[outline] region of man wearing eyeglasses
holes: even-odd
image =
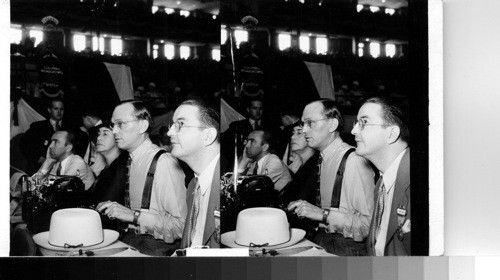
[[[220,248],[220,124],[220,114],[218,109],[204,100],[186,100],[174,111],[173,122],[170,126],[168,133],[171,139],[173,156],[185,162],[194,171],[194,177],[189,184],[187,194],[188,213],[181,243],[181,248],[206,245],[212,248]]]
[[[184,174],[177,160],[168,153],[158,154],[161,149],[150,140],[149,134],[153,126],[151,115],[144,102],[135,100],[121,102],[113,111],[111,127],[118,147],[129,152],[130,160],[128,181],[125,185],[125,205],[110,201],[102,202],[97,206],[97,210],[105,214],[111,219],[117,219],[125,223],[125,234],[122,241],[134,247],[144,254],[159,256],[171,255],[175,250],[179,248],[187,212],[186,200],[186,190],[184,186]],[[158,153],[156,172],[150,173],[151,164]],[[152,184],[146,183],[151,180],[152,175]]]
[[[410,136],[407,118],[405,112],[385,99],[379,98],[371,98],[366,101],[360,109],[357,116],[357,120],[351,132],[355,137],[357,144],[356,153],[371,161],[379,171],[381,176],[375,190],[375,204],[373,217],[370,227],[370,233],[367,242],[368,255],[377,256],[402,256],[411,255],[410,188],[410,150],[408,146]]]
[[[346,153],[354,148],[343,142],[339,135],[343,125],[343,119],[333,100],[327,99],[323,99],[309,103],[305,108],[302,115],[303,126],[302,130],[309,147],[319,150],[320,156],[317,167],[319,182],[317,182],[316,201],[315,205],[303,200],[293,201],[288,206],[288,210],[293,212],[301,218],[307,218],[320,223],[313,241],[322,246],[329,252],[337,255],[348,256],[359,256],[366,255],[366,248],[363,242],[368,235],[370,222],[373,210],[374,173],[370,166],[368,161],[352,152]],[[341,162],[344,162],[344,171],[341,170]],[[342,160],[346,154],[346,159]]]

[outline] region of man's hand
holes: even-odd
[[[291,162],[288,166],[289,169],[294,173],[296,173],[303,163],[302,159],[297,153],[293,152],[292,152],[289,158],[289,159]]]
[[[293,211],[299,218],[303,218],[305,217],[311,220],[318,221],[322,221],[323,217],[323,210],[317,206],[313,205],[306,201],[302,200],[296,200],[298,201],[293,201],[289,203],[288,208],[287,206],[288,211],[292,212]]]
[[[245,147],[242,155],[238,164],[238,173],[240,173],[244,172],[244,171],[250,162],[254,161],[253,160],[247,157],[246,151],[246,147]]]
[[[101,202],[96,206],[97,211],[108,216],[110,220],[117,219],[121,221],[130,223],[133,222],[134,218],[134,211],[124,206],[123,206],[116,202],[107,201],[105,202]]]

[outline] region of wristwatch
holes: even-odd
[[[141,213],[141,211],[136,210],[135,212],[134,210],[134,215],[133,224],[137,226],[138,226],[138,219]]]
[[[328,224],[328,223],[327,219],[330,212],[330,210],[324,209],[323,210],[323,216],[322,223],[327,224]]]

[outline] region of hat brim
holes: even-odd
[[[303,229],[293,228],[291,230],[291,237],[288,242],[272,246],[255,247],[251,247],[239,245],[235,243],[235,235],[236,231],[227,232],[221,235],[221,240],[222,244],[232,248],[248,248],[251,250],[259,250],[266,249],[266,250],[283,248],[291,246],[297,243],[303,239],[306,233]]]
[[[101,243],[91,246],[86,246],[75,248],[67,248],[56,246],[49,244],[49,231],[39,233],[33,236],[34,242],[39,246],[46,249],[56,251],[73,251],[81,249],[92,250],[102,248],[107,246],[113,243],[118,239],[119,235],[117,231],[106,229],[104,229],[104,239]]]

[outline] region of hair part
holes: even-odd
[[[308,103],[311,104],[317,102],[321,103],[323,106],[323,113],[326,118],[333,119],[337,119],[338,121],[338,125],[336,130],[334,131],[341,132],[343,129],[344,123],[344,119],[337,106],[337,103],[331,99],[325,98]]]
[[[146,131],[148,133],[150,133],[153,129],[154,124],[151,113],[146,103],[140,100],[134,99],[130,99],[132,100],[125,100],[119,103],[118,106],[126,104],[131,104],[134,109],[133,113],[135,117],[139,120],[146,120],[148,123],[148,127]]]
[[[188,105],[197,107],[199,111],[199,115],[198,118],[201,123],[205,126],[209,128],[216,128],[216,136],[215,141],[220,142],[220,111],[214,104],[207,101],[203,99],[190,99],[181,103],[180,105]]]
[[[381,116],[384,122],[384,124],[398,126],[400,130],[399,138],[403,141],[409,144],[410,139],[409,122],[408,115],[401,107],[397,105],[393,102],[386,98],[378,97],[374,97],[369,99],[364,103],[371,103],[380,105],[382,114]]]

